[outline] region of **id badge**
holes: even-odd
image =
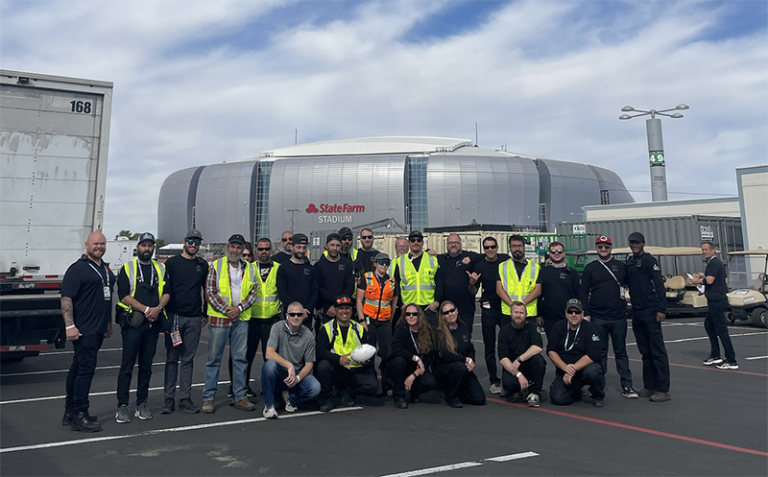
[[[492,309],[491,308],[490,302],[482,302],[482,308],[488,309]]]
[[[625,300],[626,295],[625,290],[623,287],[620,287],[620,296],[622,300]]]
[[[111,288],[108,286],[104,286],[103,289],[104,297],[105,301],[110,301],[111,299]]]
[[[182,339],[179,330],[175,330],[170,333],[170,335],[172,339],[172,343],[174,347],[178,346],[182,344]]]

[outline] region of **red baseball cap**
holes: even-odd
[[[610,238],[606,236],[602,235],[604,236],[599,236],[596,240],[595,244],[608,244],[612,245],[612,242]]]

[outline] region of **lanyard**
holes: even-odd
[[[89,263],[89,265],[99,276],[102,282],[104,287],[108,287],[109,285],[107,281],[106,283],[103,275],[100,272],[93,264]],[[105,273],[108,278],[109,275],[104,264],[103,265],[106,273]]]
[[[622,287],[621,283],[619,281],[615,275],[610,269],[602,260],[598,260],[598,261],[609,273],[617,283],[620,286],[618,287]]]
[[[296,333],[293,332],[290,327],[287,323],[285,319],[283,322],[285,326],[288,331],[290,336],[294,336],[294,335],[298,334],[298,332]]]
[[[565,351],[571,351],[576,341],[580,330],[581,324],[581,322],[579,325],[574,336],[573,342],[571,344],[569,348],[568,343],[568,339],[569,335],[568,331],[570,331],[570,324],[566,322],[568,329],[566,334],[565,345],[564,344]]]
[[[411,338],[416,351],[417,356],[419,353],[419,349],[415,339],[412,331],[409,329],[410,336]]]
[[[154,282],[154,275],[155,269],[154,271],[154,266],[151,262],[150,264],[151,268],[151,280],[148,286],[152,286]],[[141,282],[145,284],[145,281],[142,269],[141,264],[139,264],[138,268],[141,276]]]

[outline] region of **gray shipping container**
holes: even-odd
[[[616,248],[628,246],[627,238],[634,231],[642,232],[648,246],[677,247],[699,247],[703,240],[712,241],[719,252],[719,257],[728,267],[729,263],[727,253],[744,249],[744,245],[740,217],[692,216],[648,218],[579,222],[559,222],[556,227],[557,233],[570,234],[581,231],[586,224],[586,234],[596,236],[605,235],[611,238]],[[702,256],[676,257],[678,273],[703,272],[705,267]],[[735,287],[742,279],[746,280],[743,262],[733,261],[728,271],[730,288]],[[675,275],[675,257],[660,257],[659,261],[664,275]]]

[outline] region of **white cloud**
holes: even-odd
[[[765,163],[768,152],[766,136],[768,93],[766,30],[734,38],[707,40],[708,32],[722,25],[729,5],[714,9],[706,3],[631,2],[617,5],[628,11],[620,16],[603,11],[604,3],[564,2],[517,2],[500,9],[472,29],[413,42],[402,40],[412,29],[450,30],[457,25],[430,25],[431,16],[452,4],[419,2],[344,3],[344,17],[325,23],[307,20],[264,37],[251,49],[221,39],[273,22],[292,24],[284,16],[305,8],[323,8],[317,1],[283,10],[284,2],[59,2],[28,5],[5,2],[2,11],[0,41],[4,68],[107,80],[115,82],[106,220],[108,235],[123,228],[155,231],[158,189],[168,174],[185,167],[256,156],[261,151],[292,144],[296,127],[301,142],[378,135],[433,135],[474,138],[474,122],[479,122],[479,144],[546,157],[590,163],[615,170],[632,190],[650,190],[643,119],[619,122],[620,108],[628,103],[638,108],[668,108],[684,102],[691,106],[684,120],[663,119],[669,191],[735,193],[734,167]],[[636,198],[647,201],[651,194],[635,193]]]

